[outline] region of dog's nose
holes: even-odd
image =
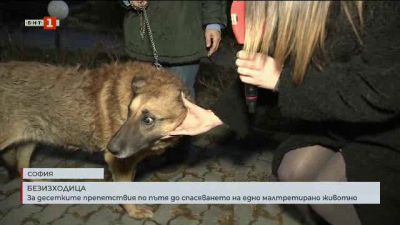
[[[122,149],[120,144],[114,141],[110,141],[112,142],[108,143],[107,148],[109,152],[115,155],[117,155],[121,150]]]

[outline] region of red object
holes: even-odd
[[[245,1],[233,1],[232,5],[231,6],[231,19],[233,32],[238,43],[239,44],[244,44],[245,38]]]
[[[21,181],[22,179],[21,186],[21,204],[23,204],[23,168],[21,168]]]
[[[21,204],[23,204],[23,182],[21,182]]]
[[[56,22],[56,17],[44,17],[44,24],[43,26],[44,30],[56,30],[56,26],[57,24],[56,25],[57,20]]]

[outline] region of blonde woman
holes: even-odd
[[[400,175],[400,3],[394,2],[295,1],[248,1],[246,5],[246,42],[243,50],[237,54],[238,73],[242,82],[278,92],[279,96],[278,104],[283,116],[301,121],[305,124],[278,147],[273,164],[273,172],[282,181],[381,181],[381,205],[304,205],[299,207],[306,217],[309,224],[316,223],[312,215],[317,214],[330,224],[397,224],[400,220],[399,199]],[[242,90],[238,81],[228,89],[211,110],[205,110],[185,100],[188,110],[187,119],[171,135],[197,135],[224,123],[228,125],[240,135],[246,136],[248,129]]]

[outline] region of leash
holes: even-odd
[[[152,46],[154,59],[154,65],[158,70],[163,69],[162,65],[159,62],[158,54],[156,48],[153,38],[151,29],[147,14],[146,7],[148,6],[143,6],[135,7],[137,6],[132,6],[132,8],[133,8],[138,12],[140,20],[140,33],[142,40],[144,40],[144,36],[146,32],[147,31]]]

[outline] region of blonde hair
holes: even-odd
[[[329,15],[333,5],[333,1],[246,1],[246,37],[244,45],[244,50],[248,52],[259,52],[270,55],[276,60],[279,65],[282,65],[289,56],[293,63],[293,79],[296,84],[300,84],[303,80],[304,76],[309,65],[312,62],[321,70],[325,59],[325,39]],[[353,2],[340,1],[342,11],[346,16],[352,27],[358,40],[362,44],[359,30],[362,30],[363,24],[362,1]],[[358,17],[360,22],[357,26],[354,17]]]

